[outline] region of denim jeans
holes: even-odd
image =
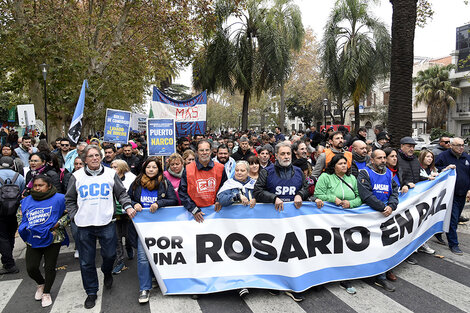
[[[78,227],[73,220],[70,224],[73,240],[74,238],[75,246],[75,250],[79,250],[79,244],[78,231]]]
[[[138,241],[137,254],[137,269],[139,281],[140,291],[147,290],[152,290],[152,279],[153,273],[145,252],[144,247],[139,239]]]
[[[463,209],[465,204],[466,196],[460,196],[454,195],[454,200],[453,198],[451,217],[450,222],[449,233],[448,231],[447,236],[449,247],[459,246],[457,231],[458,221]]]
[[[99,285],[95,262],[96,252],[96,241],[98,238],[101,248],[101,255],[103,260],[101,270],[106,275],[111,274],[116,256],[116,246],[117,242],[116,229],[114,222],[112,222],[104,226],[98,226],[78,227],[79,251],[80,266],[83,285],[85,290],[88,295],[97,295]]]

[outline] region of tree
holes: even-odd
[[[176,75],[179,68],[186,65],[192,60],[193,52],[200,34],[210,29],[214,22],[210,0],[100,1],[47,1],[23,0],[23,1],[0,1],[0,22],[2,29],[0,36],[0,68],[10,75],[2,75],[2,84],[6,82],[12,87],[9,92],[26,95],[35,106],[39,118],[44,119],[42,78],[38,68],[39,64],[45,62],[50,65],[47,81],[48,103],[51,138],[60,130],[68,128],[79,93],[83,79],[87,78],[89,82],[85,107],[84,128],[102,130],[106,108],[130,110],[143,104],[146,89],[152,82],[160,86],[160,82],[169,80]]]
[[[242,129],[248,129],[248,115],[250,98],[255,94],[259,96],[268,89],[278,86],[283,90],[283,85],[287,80],[290,62],[289,55],[291,48],[297,47],[303,33],[298,8],[286,0],[277,0],[272,8],[265,7],[265,0],[247,0],[246,10],[240,10],[233,1],[225,0],[217,0],[216,5],[217,23],[215,32],[211,33],[206,44],[201,49],[193,65],[193,84],[197,90],[206,89],[210,92],[215,92],[221,89],[236,90],[243,94],[242,118]]]
[[[449,79],[449,71],[456,67],[451,64],[446,66],[435,65],[425,70],[418,72],[414,80],[416,84],[415,90],[416,90],[415,104],[417,105],[421,102],[424,102],[427,106],[427,129],[438,128],[443,128],[447,118],[448,110],[451,105],[455,105],[455,100],[458,94],[460,94],[460,88],[454,87]]]
[[[359,104],[361,99],[368,94],[377,78],[388,73],[390,56],[390,36],[385,25],[377,19],[372,17],[368,10],[368,1],[360,0],[340,0],[335,5],[325,27],[325,33],[323,41],[323,59],[324,65],[323,72],[326,78],[328,91],[339,99],[338,103],[342,105],[342,100],[345,96],[349,96],[354,105],[355,115],[355,129],[360,128]]]

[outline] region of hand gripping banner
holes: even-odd
[[[207,100],[206,91],[205,91],[190,99],[181,101],[172,99],[160,91],[157,87],[153,87],[152,107],[153,117],[159,119],[172,119],[175,121],[176,135],[177,138],[190,135],[200,134],[204,134],[206,130],[206,120]]]
[[[182,207],[160,208],[153,214],[146,210],[139,212],[133,220],[141,240],[147,248],[146,253],[163,294],[203,294],[243,288],[252,288],[303,291],[313,286],[331,282],[375,276],[397,266],[436,233],[448,230],[456,176],[455,170],[443,172],[436,180],[419,183],[405,195],[401,196],[397,210],[387,217],[367,206],[351,209],[343,209],[328,203],[319,210],[315,203],[305,202],[299,210],[291,203],[285,203],[284,211],[278,213],[272,204],[257,204],[253,209],[240,205],[225,207],[218,213],[211,207],[204,208],[205,220],[201,225]]]

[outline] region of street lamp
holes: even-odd
[[[45,63],[41,64],[40,63],[39,67],[43,76],[44,82],[44,100],[45,120],[45,124],[46,140],[49,144],[48,137],[48,123],[47,119],[48,115],[47,106],[47,93],[46,84],[47,72],[49,67],[50,66]]]
[[[327,113],[328,99],[325,98],[323,101],[324,109],[324,121],[325,135],[326,133],[326,117]]]

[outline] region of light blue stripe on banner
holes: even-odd
[[[296,292],[301,292],[313,286],[324,284],[329,282],[368,277],[375,276],[395,267],[401,263],[418,248],[436,233],[442,232],[443,222],[437,222],[424,233],[390,258],[372,263],[350,266],[325,268],[317,271],[307,273],[298,277],[291,277],[279,275],[256,275],[213,277],[196,279],[196,278],[165,279],[164,282],[167,288],[167,294],[192,294],[211,293],[229,290],[245,288],[273,289],[282,290],[292,290]]]
[[[276,211],[273,204],[258,204],[252,209],[247,206],[239,205],[233,205],[228,207],[224,207],[218,212],[214,212],[214,206],[207,207],[201,209],[205,214],[204,219],[279,219],[299,216],[303,215],[326,214],[362,214],[376,212],[369,207],[364,205],[360,207],[352,209],[343,209],[331,204],[327,203],[319,210],[314,202],[303,202],[301,209],[296,209],[293,202],[284,203],[284,210],[281,212]],[[134,223],[155,222],[180,221],[194,220],[192,215],[183,207],[164,207],[158,209],[154,214],[150,213],[148,209],[138,213],[134,219]]]

